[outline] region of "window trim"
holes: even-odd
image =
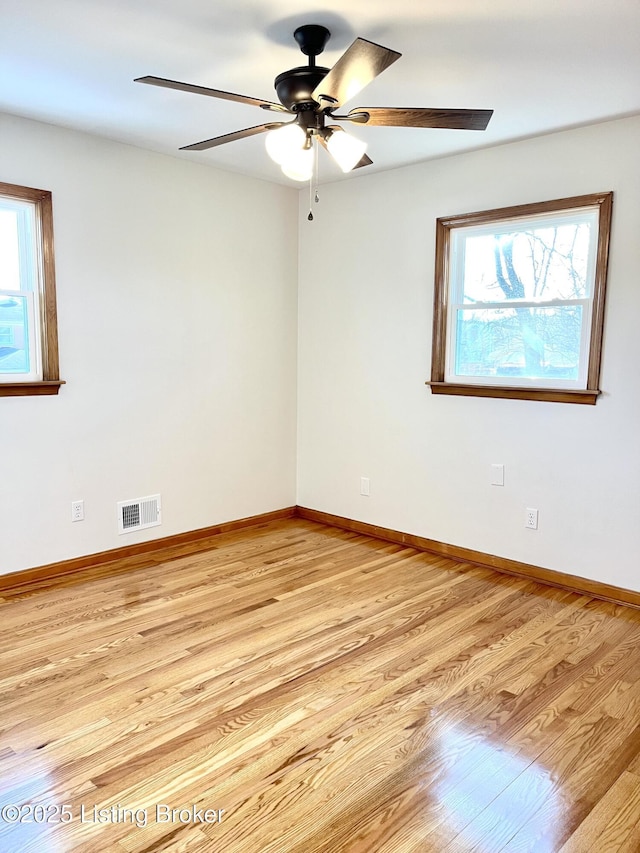
[[[59,378],[59,366],[57,320],[52,198],[52,192],[44,190],[0,182],[0,195],[10,198],[33,203],[35,207],[36,225],[39,231],[42,260],[40,297],[40,339],[42,366],[42,380],[22,382],[21,381],[0,383],[0,396],[55,395],[64,382]]]
[[[595,404],[600,393],[599,381],[604,323],[604,307],[611,225],[613,191],[482,211],[474,213],[438,218],[436,224],[435,276],[431,380],[426,383],[434,394],[493,397],[587,404]],[[469,384],[445,381],[451,235],[452,229],[487,224],[504,220],[585,207],[595,207],[599,209],[598,221],[599,225],[595,269],[586,389],[552,388],[507,385]]]

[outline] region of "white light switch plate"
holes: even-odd
[[[504,464],[491,464],[491,484],[498,486],[504,486]]]

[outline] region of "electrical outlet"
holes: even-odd
[[[360,477],[360,494],[363,496],[370,496],[370,481],[368,477]]]
[[[73,501],[71,507],[71,518],[72,522],[84,521],[84,500],[79,500],[77,501]]]
[[[525,527],[531,529],[538,530],[538,509],[534,508],[527,508],[526,510]]]

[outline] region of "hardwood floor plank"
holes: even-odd
[[[285,519],[210,538],[210,550],[194,552],[188,543],[171,548],[165,559],[140,555],[126,574],[87,569],[47,587],[41,580],[7,592],[0,601],[0,805],[67,803],[74,819],[66,825],[24,824],[0,820],[1,853],[203,851],[234,853],[562,853],[640,851],[640,612],[354,533],[299,519]],[[225,810],[221,821],[162,820],[157,804],[179,810]]]
[[[582,853],[586,850],[593,849],[603,853],[623,850],[630,836],[640,825],[640,779],[629,773],[623,773],[612,786],[562,847],[559,853]]]

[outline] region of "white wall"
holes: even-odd
[[[0,574],[280,508],[295,503],[297,196],[295,191],[54,127],[6,116],[0,118],[0,180],[53,191],[61,373],[66,383],[58,397],[0,398]],[[161,492],[163,501],[163,526],[123,536],[117,534],[116,501]],[[70,503],[84,498],[86,521],[71,524]]]
[[[637,157],[640,119],[632,118],[445,159],[323,187],[314,223],[306,221],[306,194],[284,188],[7,115],[0,118],[0,180],[53,190],[62,387],[59,397],[0,398],[0,572],[9,572],[288,506],[296,502],[296,278],[298,274],[298,504],[639,590],[640,504],[640,336],[637,329],[640,312],[640,162]],[[433,396],[424,384],[430,372],[435,217],[610,189],[615,192],[601,397],[595,407],[519,401]],[[162,492],[163,526],[121,537],[116,532],[115,501]],[[540,508],[540,529],[533,533],[522,526],[525,506]],[[505,463],[506,487],[489,486],[490,463]],[[70,501],[85,499],[86,521],[70,524]],[[371,498],[359,496],[359,476],[371,477]],[[296,225],[300,228],[299,275]]]
[[[323,187],[314,223],[306,222],[306,194],[300,198],[298,504],[636,590],[640,588],[640,282],[640,118],[630,118],[431,162]],[[435,224],[436,217],[607,190],[615,192],[601,386],[603,393],[595,407],[542,402],[436,396],[423,384],[430,374]],[[539,531],[524,529],[525,506],[540,508]],[[505,487],[490,486],[490,463],[505,464]],[[359,496],[360,476],[371,477],[371,497]]]

